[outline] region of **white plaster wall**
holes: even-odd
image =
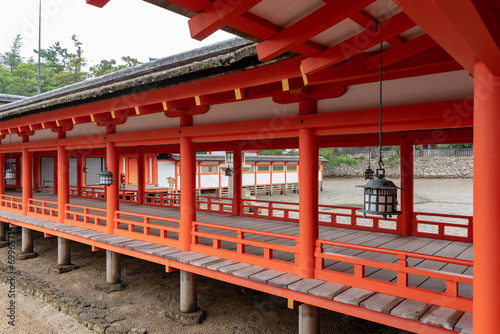
[[[287,172],[287,183],[298,183],[298,172]]]
[[[251,186],[255,184],[255,178],[253,173],[251,174],[243,174],[242,178],[242,182],[243,186]]]
[[[158,165],[158,183],[160,187],[168,188],[169,186],[167,179],[169,177],[175,177],[175,163],[172,161],[163,161],[159,160],[161,161],[157,161]]]
[[[272,175],[272,183],[275,184],[281,184],[285,183],[285,173],[280,173],[274,172]]]
[[[218,188],[219,186],[219,179],[218,175],[201,175],[201,188]]]
[[[260,185],[267,184],[265,185],[270,184],[270,173],[258,173],[257,176],[257,184]]]

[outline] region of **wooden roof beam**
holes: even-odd
[[[360,10],[360,11],[350,16],[349,18],[364,28],[367,29],[374,26],[377,23],[379,23],[379,21],[365,10]],[[406,42],[406,41],[403,37],[399,36],[395,36],[388,39],[387,42],[393,46],[397,46],[402,44]]]
[[[443,13],[434,0],[421,0],[417,1],[409,0],[393,0],[397,5],[431,37],[459,63],[464,68],[470,73],[474,74],[474,63],[476,59],[476,55],[471,46],[449,21],[446,15]],[[459,5],[459,0],[453,3]],[[467,23],[467,28],[473,29]]]
[[[438,46],[393,64],[389,65],[384,68],[384,80],[391,80],[437,73],[460,70],[461,66],[442,49]],[[367,61],[371,58],[361,54],[358,59],[354,58],[349,62],[335,66],[333,66],[321,71],[307,76],[308,84],[313,85],[328,83],[339,83],[345,85],[360,84],[364,83],[375,82],[379,80],[379,71],[378,66],[371,69],[367,69]]]
[[[350,16],[374,2],[374,0],[353,0],[349,1],[339,0],[332,0],[317,10],[265,41],[256,46],[260,61],[268,61],[294,48],[320,33]],[[318,49],[315,53],[319,53]]]
[[[188,21],[191,37],[201,41],[223,27],[230,24],[232,22],[250,9],[262,1],[263,0],[245,0],[236,2],[229,0],[216,0],[193,17]]]
[[[314,56],[308,58],[302,61],[302,65],[304,73],[311,74],[346,60],[370,48],[415,26],[416,24],[403,12],[391,17],[379,24],[377,32],[374,27],[368,29],[363,32],[336,45]]]
[[[489,1],[481,0],[482,1],[460,0],[434,0],[437,6],[448,20],[452,26],[463,39],[471,48],[479,60],[483,62],[493,74],[500,75],[500,46],[498,42],[500,41],[500,23],[493,4]],[[481,14],[479,13],[477,8],[481,8]]]
[[[96,6],[97,7],[102,8],[111,0],[86,0],[86,3],[90,5]]]
[[[407,42],[401,45],[384,51],[383,56],[383,67],[396,63],[412,56],[416,55],[437,45],[435,41],[427,35],[422,35]],[[366,69],[369,70],[378,69],[380,65],[380,54],[375,55],[370,57],[366,60]]]

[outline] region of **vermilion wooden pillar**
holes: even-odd
[[[180,249],[183,251],[190,251],[192,222],[196,220],[196,157],[195,146],[190,137],[181,137],[180,142],[180,177],[181,181],[180,186],[181,199],[180,208],[180,231],[179,235]],[[192,116],[181,116],[181,127],[192,125]]]
[[[0,183],[0,194],[5,194],[5,166],[6,162],[5,155],[4,153],[0,153],[0,178],[1,176]]]
[[[414,196],[414,162],[413,143],[407,140],[403,140],[400,145],[400,157],[401,187],[406,190],[401,190],[401,209],[402,213],[399,218],[401,225],[401,235],[411,235],[413,228]]]
[[[57,186],[58,190],[58,223],[64,223],[64,213],[66,205],[69,204],[69,155],[67,151],[64,146],[59,146],[57,150],[57,170],[58,176],[57,180],[58,184]]]
[[[22,195],[23,211],[23,215],[27,215],[28,209],[28,204],[30,197],[31,199],[33,194],[32,183],[32,152],[29,152],[27,148],[23,148],[22,151]]]
[[[113,184],[107,187],[107,193],[106,197],[107,205],[107,211],[106,232],[109,234],[113,234],[114,226],[114,220],[115,212],[119,210],[119,184],[120,180],[119,169],[119,154],[118,149],[114,143],[108,141],[107,146],[107,156],[106,160],[108,169],[113,175]]]
[[[242,152],[241,147],[236,147],[233,151],[233,168],[234,166],[233,175],[233,208],[232,206],[233,215],[240,215],[241,202],[242,196]]]
[[[137,166],[138,166],[137,170],[138,176],[137,181],[138,179],[138,204],[141,205],[143,204],[143,200],[146,186],[146,182],[145,177],[146,179],[145,170],[145,155],[143,151],[140,151],[138,155]]]
[[[309,129],[300,129],[299,132],[299,201],[299,256],[300,276],[306,278],[314,278],[314,267],[315,263],[314,258],[315,244],[318,237],[318,139],[315,128]],[[317,102],[313,100],[304,100],[299,103],[300,114],[303,115],[316,113]]]
[[[474,299],[473,303],[474,323],[474,333],[494,333],[498,331],[498,323],[500,312],[500,286],[498,282],[500,275],[500,225],[495,217],[500,201],[500,183],[497,177],[500,158],[498,151],[500,144],[500,76],[493,76],[483,63],[479,62],[475,64],[474,83],[474,187],[474,225],[473,230],[474,252],[474,283],[473,287]]]

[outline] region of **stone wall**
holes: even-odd
[[[473,168],[473,157],[414,157],[414,167],[415,178],[472,178]],[[346,165],[325,167],[324,174],[324,178],[358,178],[363,177],[363,174],[368,165],[367,159],[357,159],[357,164],[353,166]],[[400,177],[400,166],[398,164],[393,167],[388,166],[389,162],[385,158],[386,168],[386,175],[389,177]],[[377,161],[372,159],[372,169],[375,170]]]

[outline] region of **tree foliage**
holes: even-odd
[[[47,48],[40,50],[41,66],[41,76],[40,74],[42,92],[52,91],[51,90],[82,81],[88,78],[97,77],[126,68],[132,67],[141,64],[137,59],[129,56],[125,56],[121,58],[122,64],[118,64],[115,59],[103,60],[86,70],[87,60],[83,55],[84,53],[83,43],[79,41],[76,35],[72,35],[73,47],[69,50],[61,46],[59,40]],[[28,60],[23,59],[21,55],[21,49],[23,44],[21,36],[17,35],[13,40],[10,50],[0,54],[0,94],[9,94],[29,96],[37,95],[37,65],[31,56]],[[38,55],[38,50],[33,50],[34,54]]]

